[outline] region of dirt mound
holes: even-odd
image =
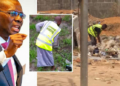
[[[103,24],[107,24],[108,26],[107,31],[102,31],[102,34],[100,35],[106,35],[111,36],[109,35],[113,36],[117,36],[120,35],[120,17],[109,17],[111,18],[100,19],[102,25]]]
[[[104,23],[108,24],[119,23],[120,23],[120,17],[111,17],[109,18],[105,18],[100,20],[102,24]]]
[[[52,14],[50,13],[55,14],[70,14],[74,11],[72,10],[51,10],[47,11],[39,11],[37,12],[43,14],[41,13],[45,14],[43,13]]]
[[[101,19],[95,17],[91,15],[88,15],[89,19],[88,20],[89,26],[90,26],[97,23],[103,24],[107,24],[108,26],[107,30],[106,31],[102,31],[101,35],[112,36],[116,36],[120,35],[120,17],[113,17]]]

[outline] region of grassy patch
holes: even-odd
[[[35,28],[35,24],[31,24],[30,26],[31,27],[29,28],[34,30]]]
[[[37,70],[39,71],[43,71],[43,67],[38,67]]]
[[[60,36],[65,36],[69,34],[70,34],[70,33],[66,27],[65,27],[61,29]]]
[[[69,45],[71,45],[71,39],[66,38],[62,40],[63,43]]]
[[[35,20],[39,20],[43,21],[46,20],[51,20],[51,17],[50,16],[38,15],[33,19]]]
[[[30,62],[34,59],[35,59],[37,55],[36,50],[35,48],[31,49],[30,50]]]
[[[54,59],[55,65],[56,67],[60,67],[61,69],[61,71],[65,71],[66,67],[66,65],[69,65],[67,64],[66,63],[66,59],[62,56],[59,54],[54,54]]]
[[[35,25],[33,22],[30,26],[30,52],[29,50],[30,56],[30,62],[34,59],[36,59],[37,55],[37,51],[35,43],[36,41],[36,39],[39,33],[36,32]]]
[[[62,20],[67,22],[71,20],[71,15],[65,15],[62,19]]]

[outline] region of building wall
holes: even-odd
[[[96,17],[102,18],[116,16],[120,16],[120,0],[88,0],[89,2],[88,7],[89,7],[88,9],[90,14]],[[61,10],[64,9],[68,10],[72,9],[76,9],[78,6],[78,0],[37,0],[37,5],[38,3],[37,8],[37,10],[40,11],[57,10]]]
[[[88,10],[90,14],[96,17],[101,18],[109,17],[116,16],[120,16],[120,0],[88,0],[89,4],[88,2]],[[75,9],[78,7],[78,0],[72,0],[72,8]]]
[[[89,0],[89,10],[88,8],[89,13],[96,17],[103,18],[107,17],[118,16],[119,14],[119,12],[118,12],[120,0]]]
[[[71,8],[71,0],[37,0],[37,9],[38,11],[42,11],[55,10],[59,10],[63,9],[70,10]]]

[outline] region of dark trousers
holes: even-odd
[[[92,41],[88,42],[88,45],[96,45],[97,43],[97,41],[95,37],[89,34],[90,40]]]

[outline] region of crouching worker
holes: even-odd
[[[90,38],[91,42],[88,43],[88,45],[90,45],[94,46],[95,45],[96,47],[97,42],[96,38],[97,38],[99,43],[101,43],[100,37],[100,33],[101,33],[103,29],[104,31],[107,27],[107,25],[106,24],[100,25],[102,24],[97,24],[90,26],[88,29],[88,34]]]

